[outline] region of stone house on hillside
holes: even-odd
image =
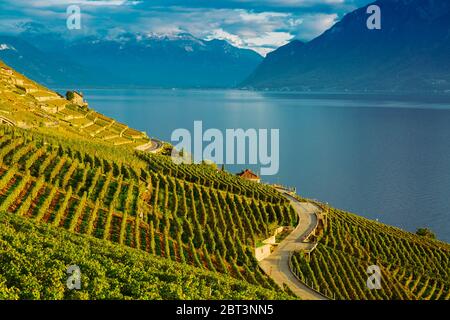
[[[82,107],[87,107],[88,105],[88,103],[84,101],[83,95],[81,92],[73,91],[67,91],[66,95],[66,99],[72,103]]]
[[[244,170],[238,174],[237,175],[242,178],[247,180],[255,182],[260,183],[260,177],[254,173],[250,170],[248,169],[246,169]]]

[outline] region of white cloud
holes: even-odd
[[[136,5],[142,2],[140,1],[118,0],[41,0],[29,1],[19,0],[14,4],[22,4],[27,6],[44,8],[57,7],[62,7],[71,5],[90,6],[113,6],[132,5]]]
[[[323,22],[318,24],[308,21],[316,18],[311,15],[296,16],[290,13],[270,12],[257,12],[241,9],[199,9],[174,8],[162,15],[158,12],[146,12],[145,17],[141,17],[136,25],[144,28],[144,32],[170,33],[188,32],[199,38],[208,39],[219,39],[226,40],[233,45],[242,48],[248,48],[256,51],[263,55],[287,43],[303,30],[306,34],[317,34],[320,25],[328,25]],[[323,20],[323,16],[318,17]]]
[[[258,37],[248,38],[247,37],[246,42],[251,46],[267,46],[269,45],[273,47],[278,47],[285,44],[293,38],[293,37],[294,36],[287,32],[268,32]]]
[[[24,21],[34,21],[43,23],[56,30],[65,29],[66,10],[61,10],[66,5],[79,3],[82,7],[82,34],[90,34],[104,30],[108,30],[110,36],[124,31],[164,34],[174,34],[184,32],[190,33],[199,38],[206,39],[223,39],[238,47],[252,49],[264,55],[296,38],[303,40],[309,40],[315,37],[333,25],[338,19],[338,14],[315,13],[300,11],[281,11],[271,10],[269,5],[276,3],[280,6],[292,7],[311,6],[315,4],[343,4],[345,0],[258,0],[261,6],[266,5],[263,12],[256,11],[251,9],[215,8],[192,8],[181,5],[177,6],[153,6],[150,2],[127,0],[38,0],[32,2],[23,0],[6,0],[13,6],[23,13]],[[256,3],[255,0],[229,0],[235,3]],[[6,21],[16,17],[1,17],[0,26]],[[137,5],[142,2],[142,6]]]
[[[338,20],[338,14],[307,14],[302,17],[302,21],[297,28],[297,32],[293,31],[296,37],[304,41],[310,40],[318,36],[325,31],[335,24]]]
[[[275,48],[279,47],[288,43],[294,36],[287,32],[267,32],[258,36],[243,37],[242,35],[238,35],[229,33],[222,29],[215,29],[208,35],[206,37],[207,40],[216,39],[225,40],[236,47],[243,48],[251,49],[255,51],[264,56]]]
[[[294,36],[287,32],[267,32],[267,33],[260,35],[256,37],[252,37],[246,38],[245,42],[247,47],[256,51],[264,56],[275,49],[286,44],[294,38]]]
[[[268,22],[273,19],[290,17],[288,13],[272,12],[265,12],[257,13],[244,10],[240,10],[239,13],[239,20],[246,23],[264,23]]]
[[[262,6],[283,7],[308,7],[320,5],[336,5],[343,4],[347,1],[343,0],[235,0],[232,2],[251,4]]]
[[[238,47],[244,47],[245,43],[243,39],[237,35],[228,33],[222,29],[214,29],[216,30],[212,30],[210,34],[205,37],[208,40],[217,39],[221,40],[225,40],[229,42],[231,44]]]

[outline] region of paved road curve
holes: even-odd
[[[286,198],[290,200],[291,204],[299,216],[299,223],[295,230],[280,243],[269,257],[259,262],[262,269],[281,287],[285,284],[300,298],[306,300],[325,300],[323,296],[312,290],[299,281],[291,272],[289,266],[289,256],[292,251],[305,250],[312,248],[312,244],[301,240],[313,230],[316,225],[317,221],[315,213],[320,210],[314,205],[310,203],[301,202],[283,191],[279,190]]]
[[[163,143],[159,140],[152,138],[151,138],[149,142],[147,144],[141,145],[135,148],[137,150],[144,151],[152,153],[156,153],[161,150],[162,146],[163,148]]]

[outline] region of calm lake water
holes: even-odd
[[[280,129],[280,170],[276,176],[263,177],[264,181],[275,182],[296,187],[299,194],[329,203],[333,206],[412,231],[420,227],[429,227],[443,240],[450,242],[450,101],[434,99],[409,101],[390,97],[314,95],[303,95],[276,93],[260,93],[240,91],[170,90],[85,90],[84,93],[91,107],[162,140],[170,141],[171,132],[178,127],[193,130],[193,121],[202,119],[204,129],[213,128],[224,130],[228,128]],[[236,171],[240,168],[226,166],[228,170]]]

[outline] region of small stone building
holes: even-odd
[[[238,176],[244,179],[255,182],[260,183],[260,177],[254,173],[250,170],[248,169],[246,169],[244,170],[238,174]]]
[[[67,91],[66,95],[66,99],[72,103],[82,107],[87,107],[88,105],[88,103],[84,101],[83,95],[81,92],[73,91]]]

